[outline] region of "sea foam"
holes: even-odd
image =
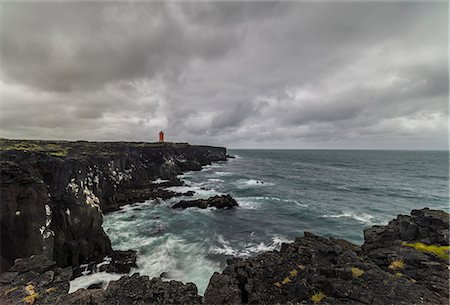
[[[372,222],[373,216],[369,214],[365,213],[357,214],[353,212],[351,212],[345,211],[345,212],[338,214],[326,214],[321,216],[321,217],[328,218],[350,218],[358,221],[359,222],[370,225],[374,224]]]

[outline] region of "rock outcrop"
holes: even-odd
[[[106,290],[100,289],[90,290],[80,289],[64,298],[62,303],[65,305],[81,305],[90,304],[94,305],[141,304],[164,305],[183,304],[198,305],[202,304],[202,297],[198,295],[197,287],[192,283],[184,284],[178,281],[163,281],[159,278],[155,278],[151,279],[147,276],[140,276],[137,272],[131,276],[122,276],[119,280],[110,282]]]
[[[164,282],[158,278],[150,279],[146,276],[141,276],[136,273],[131,276],[123,276],[119,280],[110,282],[106,290],[99,288],[87,289],[80,289],[69,295],[69,280],[72,275],[72,268],[68,267],[64,269],[57,267],[55,262],[50,260],[44,255],[37,255],[24,259],[18,259],[10,271],[0,274],[0,304],[17,305],[29,304],[42,305],[93,305],[97,304],[110,305],[121,304],[125,305],[132,304],[153,304],[157,305],[168,304],[190,304],[194,305],[202,303],[202,297],[198,295],[197,287],[191,283],[184,284],[177,281]]]
[[[1,155],[0,189],[1,205],[0,215],[1,255],[1,272],[7,270],[17,258],[43,253],[55,260],[59,267],[76,266],[89,261],[101,261],[105,255],[112,255],[111,243],[102,228],[102,213],[115,210],[122,205],[154,198],[168,198],[181,194],[161,189],[167,186],[180,184],[177,175],[189,170],[200,170],[202,166],[212,162],[226,160],[226,149],[217,147],[193,146],[183,143],[109,143],[77,142],[20,141],[0,139]],[[164,179],[155,183],[156,178]]]
[[[99,272],[117,273],[124,274],[128,274],[131,270],[131,268],[137,268],[136,260],[137,262],[137,252],[133,250],[122,251],[118,250],[113,250],[112,253],[105,257],[103,261],[99,263],[95,261],[90,262],[73,268],[73,277],[77,277],[83,274],[89,274]]]
[[[401,215],[386,226],[375,226],[365,231],[365,242],[362,248],[343,240],[328,239],[307,233],[290,244],[283,244],[280,251],[267,252],[250,259],[233,259],[228,261],[228,266],[221,274],[215,273],[212,277],[204,297],[205,304],[392,304],[448,304],[449,293],[448,250],[449,215],[445,212],[425,209],[412,211],[411,216]]]
[[[279,251],[266,252],[250,259],[231,259],[223,273],[214,273],[203,298],[197,294],[197,289],[193,283],[184,284],[176,281],[165,282],[158,278],[151,279],[137,274],[122,277],[117,281],[111,281],[106,289],[82,289],[67,295],[71,268],[61,269],[43,255],[17,261],[10,271],[0,275],[0,304],[24,304],[24,298],[33,299],[36,305],[44,304],[85,305],[171,304],[376,304],[448,304],[449,265],[448,260],[448,239],[441,239],[448,235],[449,214],[441,211],[423,209],[412,211],[411,216],[401,215],[386,226],[375,226],[365,231],[365,243],[361,248],[344,240],[323,238],[307,232],[292,243],[284,243]],[[407,233],[409,226],[418,226],[418,234]]]
[[[50,260],[44,255],[35,255],[28,258],[22,259],[18,259],[12,268],[7,272],[0,274],[0,304],[16,305],[21,304],[43,304],[47,305],[54,304],[64,304],[63,299],[67,297],[70,285],[69,279],[72,277],[72,267],[63,268],[57,267],[55,262]]]
[[[171,207],[174,209],[182,209],[194,207],[202,209],[205,209],[209,207],[214,207],[218,209],[228,209],[233,208],[238,206],[238,203],[229,195],[218,195],[211,197],[207,199],[187,200],[182,200]]]

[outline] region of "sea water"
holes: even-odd
[[[204,293],[212,273],[224,270],[227,258],[254,256],[264,251],[279,249],[281,243],[290,241],[307,231],[327,237],[343,238],[359,245],[363,243],[363,230],[373,225],[386,223],[398,214],[409,214],[411,209],[427,207],[449,211],[449,157],[447,151],[378,151],[284,150],[229,150],[237,158],[207,166],[198,172],[188,172],[180,177],[187,185],[168,188],[178,192],[195,191],[194,197],[176,198],[161,202],[151,201],[125,206],[121,210],[105,216],[103,226],[116,250],[135,249],[138,253],[137,269],[132,271],[153,277],[162,275],[166,279],[196,283],[200,294]],[[231,194],[240,206],[232,210],[198,209],[173,210],[169,207],[181,199],[207,198],[218,194]],[[71,284],[71,292],[95,282],[118,279],[120,275],[100,273],[75,279]]]

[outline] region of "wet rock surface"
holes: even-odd
[[[365,231],[365,244],[361,247],[340,239],[328,239],[307,232],[292,243],[284,243],[279,251],[270,251],[248,259],[231,259],[222,273],[214,273],[203,298],[198,295],[196,286],[191,283],[184,284],[176,281],[162,281],[160,277],[151,279],[138,274],[123,276],[117,281],[110,282],[106,290],[100,289],[101,283],[86,289],[80,289],[71,294],[67,294],[71,269],[61,269],[43,255],[17,261],[11,270],[0,275],[0,304],[24,304],[24,298],[34,295],[34,304],[124,305],[133,304],[404,304],[448,304],[448,241],[441,236],[448,236],[448,213],[424,209],[414,211],[409,215],[400,215],[386,226],[375,226]],[[421,233],[413,236],[405,233],[409,225],[417,225]],[[29,294],[33,291],[39,295]],[[424,241],[437,242],[432,244]]]
[[[411,216],[401,215],[386,226],[375,226],[365,231],[365,242],[362,248],[342,240],[327,239],[307,232],[290,244],[283,244],[280,251],[267,252],[250,259],[233,259],[228,261],[228,266],[221,274],[215,273],[211,279],[205,294],[204,304],[365,304],[448,304],[448,286],[449,282],[448,265],[448,221],[449,215],[445,212],[426,209],[412,211]],[[421,242],[427,242],[435,248],[415,248],[411,246]],[[411,226],[418,228],[413,235],[407,228]],[[440,249],[434,252],[422,249]]]
[[[57,267],[55,262],[50,260],[44,255],[36,255],[31,257],[17,260],[9,272],[2,273],[0,276],[0,304],[16,305],[31,304],[41,304],[45,305],[56,304],[63,304],[63,300],[68,294],[70,284],[69,280],[72,276],[72,267],[62,268]]]
[[[97,272],[103,272],[125,274],[129,273],[131,270],[131,268],[136,268],[137,252],[133,250],[122,251],[118,250],[114,250],[110,255],[106,257],[101,261],[95,261],[80,265],[80,266],[73,268],[73,278],[78,277],[84,274],[89,274]]]
[[[207,199],[187,200],[183,200],[179,202],[172,206],[173,209],[182,209],[196,207],[196,208],[205,209],[209,207],[214,207],[218,209],[230,209],[238,206],[238,203],[229,195],[217,195]]]
[[[80,289],[63,299],[63,303],[69,305],[100,304],[104,305],[131,304],[153,304],[157,305],[188,304],[202,304],[202,297],[197,295],[197,289],[195,285],[191,283],[184,284],[177,281],[163,281],[158,278],[149,279],[147,276],[140,276],[137,272],[131,276],[122,276],[119,280],[110,282],[106,290],[100,289]]]
[[[213,162],[226,160],[226,148],[202,146],[192,146],[186,143],[148,143],[104,142],[28,141],[0,139],[1,157],[0,186],[1,208],[0,214],[1,256],[0,272],[4,272],[10,268],[16,258],[25,257],[35,254],[44,254],[56,261],[57,266],[77,266],[81,264],[101,261],[105,256],[112,255],[111,242],[102,227],[103,213],[116,210],[122,205],[153,199],[167,199],[172,197],[191,194],[183,194],[162,189],[164,187],[183,184],[176,176],[188,170],[200,170],[202,166]],[[168,180],[161,183],[154,183],[157,178]]]

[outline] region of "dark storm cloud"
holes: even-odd
[[[164,129],[170,139],[240,147],[325,147],[445,148],[447,143],[448,58],[447,39],[448,16],[446,3],[368,2],[361,3],[247,2],[154,2],[148,3],[76,2],[70,3],[1,3],[1,79],[3,87],[1,102],[1,136],[103,140],[154,140],[159,129]]]

